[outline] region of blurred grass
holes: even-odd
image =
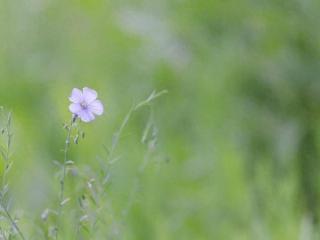
[[[34,0],[26,2],[11,0],[2,0],[0,8],[0,104],[14,113],[14,166],[11,175],[15,209],[25,209],[24,229],[35,229],[28,219],[38,219],[42,211],[51,204],[59,187],[53,160],[60,160],[65,134],[61,124],[71,118],[68,109],[68,97],[73,87],[89,86],[97,90],[106,107],[106,114],[91,124],[82,124],[87,136],[78,147],[72,147],[72,158],[80,168],[88,165],[95,169],[100,168],[95,157],[104,154],[103,145],[110,146],[113,135],[131,106],[148,96],[154,90],[168,89],[169,93],[154,103],[155,124],[159,131],[158,146],[150,164],[142,175],[137,196],[121,228],[121,239],[317,239],[310,233],[318,226],[319,174],[319,79],[320,34],[317,26],[320,15],[320,4],[317,0],[221,1],[216,0],[136,1],[110,1],[94,0],[68,1]],[[143,109],[133,116],[120,141],[116,154],[122,157],[112,168],[112,183],[107,190],[108,198],[114,206],[115,217],[119,217],[130,196],[133,181],[146,150],[140,142],[143,130],[148,120],[148,109]],[[70,180],[70,187],[78,185]]]

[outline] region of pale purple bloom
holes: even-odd
[[[83,122],[89,122],[95,119],[95,115],[102,115],[104,111],[104,109],[103,105],[100,100],[97,100],[98,95],[96,91],[87,87],[84,87],[82,91],[80,89],[74,88],[69,99],[72,103],[70,104],[69,109],[75,116],[80,118]]]

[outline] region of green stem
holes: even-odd
[[[1,207],[4,211],[7,216],[7,217],[12,225],[18,233],[20,235],[21,239],[25,240],[26,239],[23,234],[22,232],[16,223],[7,209],[3,204],[1,200]]]
[[[59,201],[58,220],[58,224],[59,226],[59,222],[62,212],[63,206],[62,202],[64,201],[65,185],[65,181],[67,172],[66,166],[68,159],[68,154],[70,146],[71,136],[72,129],[75,122],[77,118],[77,116],[73,116],[69,125],[68,127],[67,125],[67,130],[68,130],[66,139],[65,144],[64,151],[64,159],[62,167],[62,173],[63,171],[62,177],[60,181],[60,192]],[[59,229],[58,227],[56,235],[56,239],[58,239],[58,233]]]
[[[11,111],[8,115],[8,117],[6,127],[6,133],[7,139],[6,150],[4,156],[5,165],[4,170],[2,176],[2,187],[1,185],[2,192],[0,195],[0,206],[3,210],[4,211],[7,218],[11,224],[18,233],[21,238],[21,239],[25,240],[26,239],[17,224],[12,217],[4,203],[4,195],[3,193],[6,186],[6,177],[10,167],[10,160],[9,162],[10,154],[12,137],[11,128],[11,121],[12,117],[11,116]]]

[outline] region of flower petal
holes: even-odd
[[[70,112],[78,115],[78,113],[82,111],[82,109],[81,104],[77,103],[74,103],[70,104],[69,108]]]
[[[76,88],[75,87],[72,91],[71,96],[69,98],[70,101],[74,103],[79,103],[83,101],[83,95],[81,90]]]
[[[93,113],[92,113],[88,110],[83,110],[81,111],[77,114],[81,119],[83,122],[89,122],[95,119],[95,117]]]
[[[100,100],[96,100],[92,102],[91,102],[88,107],[89,111],[90,111],[95,114],[98,115],[102,115],[104,111],[104,107]]]
[[[85,102],[89,104],[98,98],[96,97],[98,96],[96,91],[87,87],[84,87],[83,90],[83,97],[84,101],[87,101]]]

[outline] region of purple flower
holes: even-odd
[[[75,116],[80,118],[83,122],[89,122],[95,119],[95,115],[102,115],[104,111],[104,109],[103,105],[101,101],[97,100],[98,95],[96,91],[87,87],[84,87],[82,91],[80,89],[74,88],[69,99],[72,103],[70,104],[69,109]]]

